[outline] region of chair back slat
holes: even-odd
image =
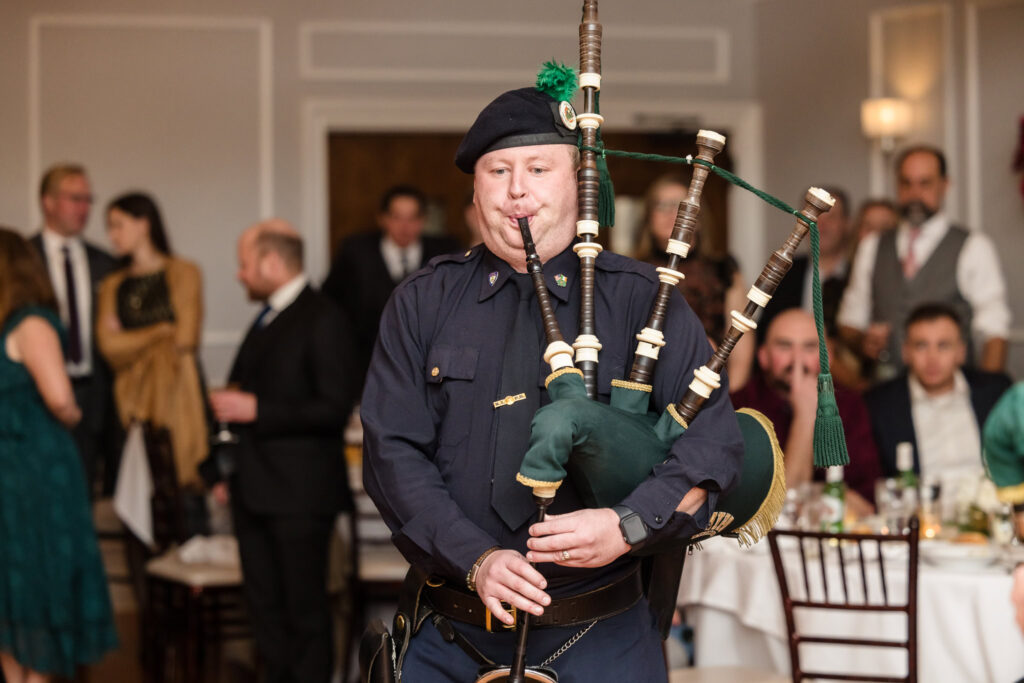
[[[861,534],[772,530],[768,537],[784,609],[789,638],[790,659],[794,683],[812,677],[836,680],[856,680],[917,682],[917,597],[919,524],[916,517],[911,519],[907,533],[896,535]],[[805,672],[800,665],[800,645],[831,643],[864,648],[905,649],[907,653],[907,674],[903,676],[884,676],[848,673]],[[848,635],[801,634],[794,611],[805,608],[904,614],[907,620],[907,640],[889,640]],[[890,587],[887,574],[900,568],[897,558],[905,557],[907,584],[906,600],[901,602]],[[857,583],[847,576],[847,562],[855,562],[859,570],[861,595],[854,595]],[[803,584],[805,600],[794,600],[790,588],[790,582],[795,580]],[[809,571],[807,554],[818,552],[818,568]],[[838,572],[841,589],[829,589],[830,568],[833,575]],[[810,581],[810,571],[821,574],[820,595],[812,591],[818,580]],[[794,566],[787,571],[786,555],[794,559],[788,564],[795,565],[795,556],[799,557],[799,577]],[[908,550],[905,555],[891,554],[887,551],[902,545]],[[866,557],[865,548],[876,550],[876,557]],[[835,548],[836,552],[826,560],[828,548]],[[791,541],[796,543],[797,553],[792,552]],[[838,562],[838,568],[830,566],[833,558]],[[882,600],[879,605],[877,591],[880,587]],[[868,575],[878,573],[877,581]]]
[[[881,541],[876,541],[877,547],[879,567],[880,571],[881,587],[884,604],[888,605],[891,604],[889,600],[887,588],[886,577],[885,559]]]
[[[868,591],[867,578],[867,572],[864,557],[864,550],[863,539],[858,539],[857,542],[859,566],[861,575],[861,583],[863,594],[865,597],[865,602],[867,602]]]
[[[848,603],[850,602],[847,584],[846,565],[845,559],[843,553],[843,544],[838,544],[837,547],[840,569],[841,584],[843,597],[843,601]],[[866,598],[866,592],[865,594],[865,600]]]
[[[828,579],[825,564],[825,549],[822,537],[817,538],[819,564],[820,568],[823,591],[823,601],[828,602],[829,600],[829,596]],[[810,600],[810,594],[808,594],[808,599]]]
[[[805,553],[804,540],[803,538],[796,538],[799,547],[802,573],[805,591],[804,594],[806,599],[810,599],[811,594]]]

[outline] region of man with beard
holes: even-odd
[[[735,408],[749,407],[764,413],[773,423],[785,456],[786,480],[788,487],[793,488],[814,478],[823,480],[824,470],[814,470],[812,445],[817,404],[817,377],[819,370],[818,339],[813,316],[802,309],[793,308],[778,314],[769,325],[764,342],[757,352],[759,371],[742,389],[731,395]],[[858,516],[872,512],[874,482],[882,475],[867,410],[859,394],[836,384],[835,394],[850,458],[843,474],[847,487],[847,504]]]
[[[858,249],[851,278],[837,317],[844,338],[867,358],[879,360],[878,380],[898,373],[906,318],[911,310],[924,302],[942,302],[953,308],[962,321],[964,338],[968,344],[967,363],[995,373],[1004,370],[1010,319],[1004,280],[993,244],[983,235],[952,224],[942,207],[949,185],[944,154],[936,148],[918,145],[901,153],[897,165],[898,206],[903,217],[898,229],[866,237]],[[975,341],[981,341],[980,354],[976,354]]]

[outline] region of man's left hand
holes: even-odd
[[[530,527],[531,538],[527,542],[528,548],[527,559],[534,563],[549,562],[564,566],[579,567],[599,567],[607,565],[630,550],[630,546],[624,540],[619,525],[619,516],[610,508],[580,510],[561,515],[549,515],[545,520]]]
[[[214,391],[210,393],[210,401],[215,416],[218,421],[232,423],[250,423],[255,421],[257,416],[257,399],[255,394],[231,389]]]

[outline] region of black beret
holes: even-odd
[[[455,165],[464,172],[472,174],[477,160],[485,154],[494,150],[535,145],[562,144],[577,145],[577,138],[575,113],[568,102],[560,102],[531,86],[503,93],[483,109],[461,142],[455,157]]]

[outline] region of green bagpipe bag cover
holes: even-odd
[[[569,473],[581,498],[589,507],[610,507],[620,502],[651,474],[652,468],[668,457],[670,447],[686,430],[672,404],[660,415],[648,411],[650,386],[621,381],[613,382],[610,403],[604,404],[587,397],[581,374],[571,370],[553,372],[546,383],[552,402],[539,409],[533,419],[530,443],[516,479],[527,486],[557,488]],[[736,413],[744,441],[743,468],[739,484],[720,498],[705,535],[736,533],[745,544],[755,542],[774,525],[785,498],[784,469],[781,450],[770,421],[758,412],[744,408]]]

